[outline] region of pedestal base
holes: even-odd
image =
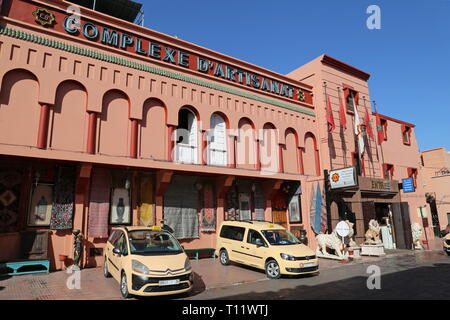
[[[363,244],[362,246],[361,244],[361,255],[364,256],[385,256],[384,247],[382,244],[374,245]]]
[[[339,257],[335,255],[327,254],[329,255],[324,255],[321,253],[316,253],[316,256],[319,258],[329,259],[342,261],[343,260],[348,260],[348,255],[346,255],[343,257]]]
[[[361,247],[349,247],[348,249],[350,253],[349,257],[353,258],[354,259],[361,259]]]

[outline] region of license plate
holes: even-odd
[[[317,266],[317,263],[311,262],[309,263],[301,264],[300,267],[305,268]]]
[[[176,280],[163,280],[159,281],[159,286],[162,286],[175,285],[179,284],[180,280],[178,279],[174,279]]]

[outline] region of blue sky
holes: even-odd
[[[220,1],[208,0],[171,0],[170,2],[135,0],[144,4],[146,27],[153,29],[238,58],[280,73],[285,74],[324,53],[350,64],[371,74],[369,85],[371,96],[376,101],[378,112],[415,124],[420,151],[441,146],[450,149],[450,0],[391,0],[381,1],[347,0],[342,1],[328,0],[279,0],[275,1],[235,0]],[[366,21],[369,16],[366,12],[367,7],[374,4],[381,8],[381,30],[369,30],[366,26]]]

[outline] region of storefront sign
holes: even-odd
[[[352,187],[357,186],[358,183],[357,183],[355,167],[349,167],[351,168],[347,168],[336,170],[331,171],[329,175],[330,179],[330,185],[331,189],[334,189],[348,187]]]
[[[371,189],[374,190],[391,191],[391,182],[390,180],[372,179],[371,182]]]
[[[136,36],[113,28],[88,21],[83,21],[77,16],[71,15],[64,18],[63,27],[66,32],[71,35],[84,38],[91,41],[138,54],[152,59],[179,66],[246,86],[301,102],[312,103],[312,97],[311,93],[294,86],[274,80],[229,64],[214,60],[149,39]]]
[[[403,192],[407,193],[416,191],[415,190],[413,180],[412,178],[407,178],[409,179],[402,179],[402,182]]]

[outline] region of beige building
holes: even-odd
[[[450,223],[450,152],[443,148],[434,149],[423,151],[421,154],[423,166],[423,172],[427,201],[430,204],[432,221],[435,232],[436,233],[446,228]]]

